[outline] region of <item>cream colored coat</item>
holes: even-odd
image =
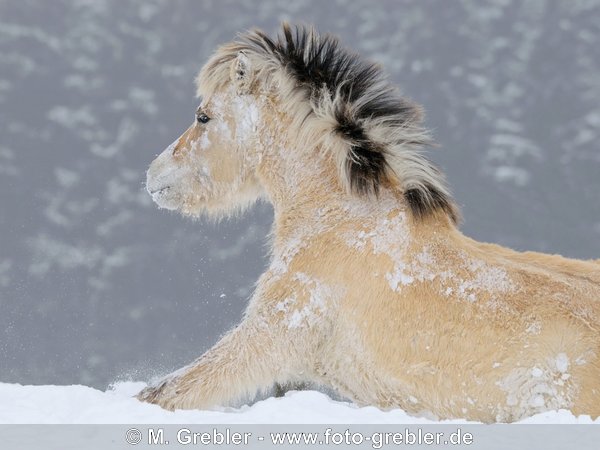
[[[600,415],[600,263],[535,253],[522,253],[465,238],[443,211],[420,220],[412,215],[399,187],[393,180],[382,184],[378,197],[359,197],[349,194],[328,141],[318,138],[319,123],[299,128],[294,95],[273,94],[272,84],[285,91],[284,76],[265,88],[257,80],[237,77],[217,82],[205,71],[199,76],[199,93],[205,96],[199,111],[212,119],[207,124],[195,123],[154,161],[148,172],[148,189],[159,206],[195,216],[205,211],[220,214],[250,203],[260,196],[272,202],[275,214],[270,267],[260,278],[242,322],[195,362],[140,393],[138,397],[169,409],[204,408],[237,403],[279,384],[308,380],[331,388],[358,404],[403,409],[409,413],[433,415],[441,419],[462,418],[486,422],[513,421],[543,411],[565,408],[576,414]],[[251,56],[241,54],[231,62],[231,73],[261,73]]]

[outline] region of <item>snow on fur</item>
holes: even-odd
[[[197,91],[202,98],[196,123],[154,160],[147,173],[147,189],[159,206],[191,216],[231,214],[263,197],[272,203],[274,210],[270,265],[258,281],[242,322],[195,362],[139,393],[139,399],[170,409],[202,409],[239,404],[274,387],[304,383],[324,386],[359,405],[389,409],[400,408],[416,416],[496,422],[516,421],[546,411],[566,408],[577,414],[600,416],[600,274],[598,264],[536,253],[523,253],[469,239],[458,230],[451,202],[444,189],[443,180],[418,152],[418,114],[383,82],[382,71],[341,48],[335,39],[306,29],[286,27],[275,41],[256,30],[220,48],[199,73]],[[400,111],[389,106],[394,101],[403,106]],[[397,180],[386,171],[389,165]],[[421,187],[410,186],[415,179]]]

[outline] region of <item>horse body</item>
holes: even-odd
[[[466,417],[483,421],[511,421],[551,409],[570,408],[576,413],[599,414],[600,394],[598,390],[600,313],[598,272],[594,264],[543,255],[527,255],[499,248],[491,253],[489,244],[475,243],[451,227],[432,221],[425,226],[410,220],[400,199],[394,199],[390,210],[382,206],[348,217],[349,207],[329,211],[329,226],[323,224],[323,215],[316,212],[312,228],[324,230],[303,241],[293,237],[275,251],[273,265],[262,279],[257,317],[270,317],[270,326],[303,344],[292,358],[298,364],[289,375],[304,373],[304,379],[328,385],[362,405],[375,405],[386,408],[399,407],[409,412],[447,418]],[[557,267],[535,260],[551,258]],[[311,224],[305,223],[293,229],[309,229]]]
[[[567,407],[577,414],[600,415],[600,271],[596,262],[575,261],[557,256],[517,252],[491,244],[478,243],[462,235],[456,226],[456,212],[435,169],[409,147],[424,140],[413,122],[421,117],[406,104],[392,116],[384,116],[377,95],[371,94],[371,114],[359,113],[365,101],[351,90],[343,103],[343,83],[333,90],[325,83],[307,96],[299,75],[294,78],[281,60],[281,47],[257,31],[217,52],[199,76],[199,93],[205,96],[198,112],[215,123],[195,123],[150,166],[147,187],[158,205],[192,215],[228,212],[247,205],[261,195],[274,205],[271,264],[259,281],[242,323],[197,361],[139,394],[139,398],[170,408],[202,408],[235,403],[279,383],[302,381],[325,385],[357,403],[446,418],[460,417],[488,422],[516,420],[538,412]],[[322,47],[317,58],[333,57],[318,36],[297,34],[295,41],[284,28],[290,59],[299,45]],[[387,91],[366,67],[368,82]],[[385,147],[392,134],[399,148]],[[344,63],[334,67],[344,72]]]

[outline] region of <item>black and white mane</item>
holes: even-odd
[[[281,33],[274,39],[257,29],[239,36],[238,40],[221,48],[203,71],[213,80],[220,78],[214,76],[241,52],[249,58],[251,68],[271,91],[275,84],[283,97],[301,98],[309,107],[301,113],[330,124],[329,134],[335,136],[339,165],[342,180],[352,193],[359,195],[376,195],[383,183],[399,186],[415,218],[423,218],[439,212],[444,213],[456,224],[460,213],[449,192],[442,174],[421,152],[431,141],[422,124],[423,115],[420,107],[399,94],[379,65],[368,61],[342,47],[337,38],[329,34],[321,35],[311,28],[284,24]],[[281,88],[281,82],[273,83],[275,79],[288,78],[291,82],[287,91]],[[309,117],[301,117],[302,124],[306,126]]]

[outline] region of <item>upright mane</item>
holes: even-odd
[[[247,69],[254,73],[254,82],[248,89],[275,93],[283,104],[296,115],[293,119],[300,133],[311,136],[303,142],[315,142],[326,146],[336,157],[342,181],[351,193],[360,196],[377,195],[383,182],[400,188],[414,216],[419,220],[442,211],[454,223],[458,222],[459,213],[446,185],[443,175],[421,152],[431,142],[428,134],[422,126],[423,114],[419,106],[400,95],[379,65],[364,60],[358,55],[341,46],[337,38],[329,34],[321,35],[311,28],[284,23],[280,34],[274,39],[259,30],[253,30],[239,36],[237,40],[221,47],[205,66],[198,78],[199,90],[206,93],[222,88],[230,81],[231,62],[241,53],[247,57],[248,64],[237,69],[241,78]]]

